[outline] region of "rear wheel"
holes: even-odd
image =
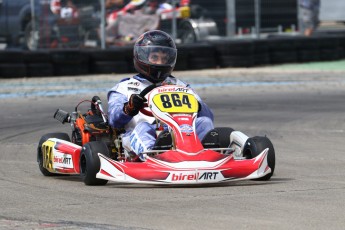
[[[95,141],[87,143],[83,146],[80,156],[80,174],[82,179],[86,186],[87,185],[105,185],[109,181],[105,180],[96,178],[96,174],[99,172],[100,168],[100,160],[98,154],[99,153],[101,153],[106,156],[109,157],[109,150],[107,146],[104,142],[100,141]]]
[[[183,44],[190,43],[194,43],[197,41],[197,37],[195,33],[195,30],[192,24],[188,21],[183,21],[179,27],[178,32],[179,30],[179,36],[177,36],[181,39],[181,43]]]
[[[42,144],[50,138],[55,138],[63,140],[68,141],[70,142],[70,138],[67,133],[50,133],[43,135],[40,140],[37,149],[37,160],[39,168],[41,172],[44,176],[50,176],[59,175],[54,173],[49,172],[46,168],[43,167],[43,159]]]
[[[261,152],[267,148],[269,148],[267,159],[268,163],[268,165],[271,169],[271,173],[270,173],[263,177],[254,180],[264,181],[269,180],[272,176],[274,172],[275,166],[275,151],[273,145],[270,140],[266,137],[261,136],[257,136],[250,138],[249,142],[252,144],[246,146],[242,154],[248,158],[254,158],[260,154]]]

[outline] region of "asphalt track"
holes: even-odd
[[[196,90],[214,111],[216,126],[228,126],[244,132],[250,136],[267,135],[273,143],[276,151],[276,172],[269,182],[245,181],[218,185],[193,187],[179,186],[173,187],[120,184],[110,183],[102,187],[89,187],[84,185],[77,176],[45,177],[40,173],[36,161],[36,147],[40,136],[49,132],[69,132],[70,128],[53,119],[52,116],[57,107],[69,111],[82,99],[89,99],[97,93],[105,101],[106,90],[125,75],[115,75],[50,78],[0,80],[0,229],[181,229],[345,229],[345,152],[344,148],[345,134],[345,69],[300,68],[293,66],[268,68],[207,70],[187,72],[176,72],[176,76],[192,83]]]

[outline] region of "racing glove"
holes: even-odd
[[[126,114],[130,116],[134,116],[138,114],[140,109],[141,109],[144,107],[144,103],[147,101],[146,98],[142,97],[138,94],[132,94],[128,102],[124,104],[123,110],[125,114]]]

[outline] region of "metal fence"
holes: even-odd
[[[262,33],[288,33],[292,31],[296,31],[298,28],[297,14],[298,14],[297,0],[223,0],[219,1],[195,0],[201,6],[205,9],[207,17],[213,18],[217,23],[219,31],[219,35],[224,36],[233,37],[245,35],[256,35]]]
[[[66,48],[76,48],[97,47],[100,37],[99,31],[101,24],[100,22],[102,17],[100,9],[100,5],[98,1],[72,1],[42,0],[37,5],[37,0],[31,0],[32,14],[32,21],[31,19],[32,31],[25,39],[26,45],[30,50],[43,49]]]
[[[116,5],[122,0],[30,0],[32,9],[31,32],[26,34],[25,43],[30,50],[64,48],[101,48],[131,45],[140,34],[151,29],[160,29],[169,33],[176,39],[177,43],[194,43],[200,41],[222,37],[239,38],[247,36],[258,37],[264,33],[287,33],[294,32],[298,29],[297,10],[297,0],[218,0],[214,1],[206,0],[169,0],[165,1],[157,0],[134,0]]]
[[[133,0],[126,4],[115,4],[122,1],[100,0],[79,1],[75,0],[40,0],[38,5],[36,0],[31,0],[32,14],[31,31],[25,39],[26,44],[30,50],[50,48],[86,48],[114,46],[123,46],[132,44],[139,35],[146,31],[154,29],[161,29],[171,34],[175,38],[183,43],[199,41],[206,36],[212,34],[217,35],[216,24],[210,20],[191,17],[191,8],[189,0],[173,1],[158,4],[153,1],[137,0]],[[197,25],[201,30],[195,31],[193,25]]]

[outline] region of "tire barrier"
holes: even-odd
[[[89,60],[90,72],[92,74],[98,74],[121,73],[126,73],[134,71],[133,63],[132,59],[133,51],[132,47],[119,47],[115,49],[103,50],[95,50],[83,51],[84,55],[89,57],[91,59]]]
[[[297,62],[296,41],[295,39],[291,38],[274,38],[268,43],[270,56],[271,64],[293,63]]]
[[[295,41],[296,46],[298,62],[302,62],[300,63],[307,62],[311,62],[320,61],[320,60],[319,39],[312,37],[310,38],[296,39],[296,43]]]
[[[217,63],[221,68],[228,67],[250,67],[254,65],[254,41],[250,40],[238,40],[234,41],[230,40],[219,40],[210,42],[215,49],[216,56],[215,58]]]
[[[50,52],[51,61],[53,65],[54,73],[55,76],[60,76],[77,75],[88,74],[90,73],[89,68],[89,57],[88,55],[84,55],[80,50],[54,50]]]
[[[38,51],[34,52],[26,51],[24,53],[23,51],[24,59],[24,64],[26,65],[27,77],[36,77],[53,76],[54,74],[54,66],[51,59],[51,54],[47,51]]]
[[[340,47],[340,43],[338,38],[336,37],[322,37],[324,38],[320,38],[319,42],[320,60],[322,61],[326,61],[337,60],[340,58],[342,58],[342,48]]]
[[[345,59],[345,35],[327,35],[329,36],[307,37],[296,36],[294,37],[273,37],[265,39],[244,39],[232,40],[224,38],[211,40],[201,43],[178,45],[178,57],[175,70],[187,70],[221,68],[230,67],[247,67],[271,65],[287,63],[300,63],[318,61],[327,61]],[[133,53],[132,47],[119,47],[105,50],[77,50],[72,49],[66,50],[24,51],[18,50],[6,50],[0,51],[0,78],[42,77],[45,76],[64,76],[94,74],[104,74],[135,73],[132,57]]]
[[[11,78],[22,77],[27,75],[26,65],[24,63],[24,57],[23,52],[16,50],[12,50],[14,51],[10,51],[0,52],[0,77],[5,78]]]
[[[186,47],[184,48],[188,50],[187,61],[187,69],[192,70],[201,69],[205,69],[216,68],[217,64],[215,58],[215,50],[213,46],[209,44],[205,43],[197,43],[195,44],[190,44]]]

